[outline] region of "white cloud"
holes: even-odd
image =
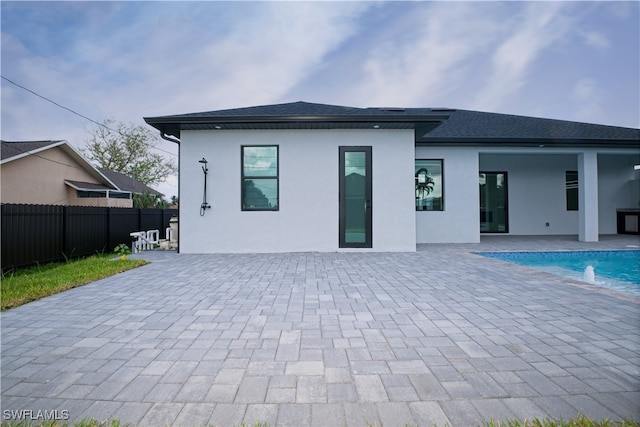
[[[123,86],[123,97],[132,88],[137,92],[144,91],[147,99],[146,115],[201,111],[274,102],[283,96],[321,62],[326,54],[336,48],[355,31],[357,14],[368,6],[357,3],[341,4],[257,2],[239,12],[227,12],[232,14],[225,23],[190,20],[191,26],[182,25],[175,33],[162,26],[142,30],[145,48],[137,50],[134,54],[142,54],[142,61],[133,55],[120,61],[132,64],[125,68],[135,78],[132,82],[137,87]],[[217,3],[212,3],[210,8],[215,8]]]
[[[624,20],[631,17],[637,21],[637,9],[634,10],[634,6],[637,7],[637,2],[633,1],[611,1],[603,3],[606,5],[606,11],[612,16],[618,19]]]
[[[601,116],[602,112],[601,101],[602,103],[603,92],[596,81],[592,78],[585,77],[577,81],[572,90],[572,97],[576,102],[578,106],[574,114],[579,117],[584,121],[596,120]]]
[[[423,106],[427,103],[443,99],[463,81],[470,71],[468,65],[471,59],[481,54],[496,36],[493,14],[497,6],[490,3],[483,4],[460,2],[435,2],[431,3],[417,3],[416,7],[397,21],[390,21],[388,27],[381,28],[376,40],[377,44],[364,57],[360,80],[348,95],[362,104],[375,105]]]
[[[80,110],[99,119],[113,117],[119,120],[141,122],[143,115],[170,114],[273,102],[284,96],[331,52],[356,31],[358,14],[369,7],[370,3],[300,3],[258,2],[231,8],[229,3],[190,3],[190,7],[161,3],[139,3],[132,6],[133,22],[121,22],[120,27],[112,28],[100,21],[83,23],[83,27],[74,30],[80,37],[69,45],[59,47],[66,51],[64,57],[55,52],[47,52],[45,56],[24,48],[19,52],[5,54],[6,39],[12,38],[3,34],[3,57],[11,58],[11,65],[2,71],[19,78],[22,83],[66,105],[74,106]],[[110,15],[109,25],[118,17]],[[120,10],[125,16],[129,10]]]
[[[491,60],[492,69],[490,77],[485,82],[481,83],[483,89],[476,94],[474,103],[479,109],[498,110],[505,101],[517,94],[520,88],[526,83],[531,67],[545,49],[564,36],[570,28],[571,21],[564,16],[563,11],[565,4],[561,2],[537,2],[526,3],[522,15],[517,16],[505,23],[507,38],[496,48]]]
[[[580,101],[589,101],[594,99],[597,95],[598,90],[596,81],[591,78],[581,78],[575,85],[573,89],[573,94],[576,99]]]
[[[342,41],[353,33],[355,24],[352,19],[363,6],[356,4],[336,4],[331,7],[316,3],[263,3],[261,11],[257,11],[249,26],[238,27],[224,39],[207,46],[204,52],[205,62],[215,74],[225,82],[224,86],[216,86],[215,99],[224,99],[229,104],[247,105],[247,101],[255,103],[270,102],[283,96],[311,70],[320,63],[326,54],[337,47]]]
[[[602,34],[598,32],[594,31],[585,31],[580,33],[583,38],[586,44],[597,49],[606,49],[610,47],[610,43],[608,39]]]

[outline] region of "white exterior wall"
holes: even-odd
[[[415,147],[415,159],[443,159],[443,195],[444,211],[415,211],[417,243],[476,243],[480,241],[479,218],[478,150],[473,148],[423,147]]]
[[[525,153],[521,154],[480,154],[480,171],[507,172],[509,233],[515,235],[545,235],[578,234],[578,211],[566,211],[566,171],[577,171],[577,159],[576,154],[542,154]]]
[[[180,163],[180,251],[184,253],[332,251],[339,251],[339,146],[372,146],[372,168],[373,176],[372,213],[372,249],[348,249],[354,251],[415,251],[415,223],[413,178],[414,152],[414,135],[412,130],[279,130],[265,131],[214,130],[208,131],[185,131],[181,132]],[[241,149],[241,145],[279,145],[279,211],[241,211]],[[207,158],[209,167],[207,202],[212,206],[202,217],[199,213],[203,188],[203,172],[198,161],[203,157]]]
[[[506,171],[508,175],[508,199],[509,235],[579,235],[579,211],[566,211],[565,171],[577,171],[579,152],[555,152],[550,150],[539,154],[514,149],[511,153],[480,153],[480,171]],[[616,208],[638,208],[640,201],[637,183],[634,179],[633,165],[640,163],[640,155],[629,152],[616,153],[612,150],[606,150],[597,154],[598,222],[596,234],[616,234]]]
[[[599,234],[617,234],[616,217],[616,209],[640,209],[640,180],[636,180],[634,176],[634,165],[640,164],[640,154],[628,154],[599,154],[598,159],[598,181],[599,203],[598,211],[599,229]]]

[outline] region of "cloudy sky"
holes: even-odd
[[[297,101],[364,107],[444,107],[507,113],[633,127],[640,127],[640,2],[547,1],[543,2],[434,2],[360,1],[274,2],[23,2],[1,1],[1,76],[98,122],[106,118],[143,125],[142,117]],[[78,148],[83,148],[91,122],[1,79],[1,137],[5,140],[65,139]],[[158,188],[168,196],[177,194],[175,177]],[[177,147],[162,140],[162,154],[175,159]]]

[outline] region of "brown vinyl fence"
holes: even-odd
[[[158,229],[161,238],[165,237],[165,230],[169,225],[170,218],[178,215],[178,209],[148,209],[44,205],[1,204],[1,265],[3,271],[13,268],[26,266],[113,251],[114,247],[121,243],[131,244],[130,232]]]

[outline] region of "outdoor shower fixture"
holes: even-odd
[[[202,168],[204,175],[203,201],[200,207],[200,216],[204,216],[206,209],[210,209],[212,207],[207,203],[206,199],[207,193],[206,189],[207,187],[207,179],[208,169],[207,164],[208,164],[207,160],[203,157],[202,160],[197,161],[202,164]]]

